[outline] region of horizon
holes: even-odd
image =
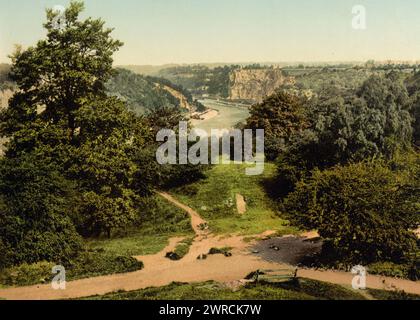
[[[214,64],[242,64],[247,61],[259,63],[278,61],[272,63],[319,63],[379,61],[420,61],[420,35],[415,31],[420,29],[420,24],[415,13],[420,11],[420,3],[410,0],[400,3],[395,0],[363,0],[359,1],[345,0],[338,3],[332,0],[302,0],[295,2],[288,0],[244,0],[239,4],[234,1],[209,0],[198,3],[190,0],[179,0],[175,3],[162,0],[126,0],[121,3],[116,0],[110,0],[105,3],[99,0],[85,0],[85,11],[81,17],[103,18],[107,27],[115,28],[112,36],[126,44],[114,56],[115,65],[120,66],[128,65],[143,66]],[[45,35],[42,25],[45,20],[45,9],[60,5],[66,6],[70,1],[44,0],[37,1],[23,0],[12,2],[0,0],[0,62],[11,63],[8,55],[12,53],[14,44],[21,44],[25,48],[33,45]],[[353,6],[362,4],[366,9],[366,30],[356,30],[352,28]]]

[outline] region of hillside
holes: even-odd
[[[160,71],[159,75],[167,79],[176,84],[184,87],[194,94],[204,97],[208,97],[221,98],[231,100],[239,100],[251,102],[259,102],[265,97],[271,94],[279,87],[283,85],[294,85],[293,78],[286,75],[281,69],[272,67],[255,64],[246,66],[232,65],[228,65],[212,68],[203,65],[171,67]]]
[[[117,69],[117,73],[107,84],[107,90],[110,94],[118,97],[127,102],[129,108],[137,113],[141,114],[154,109],[164,107],[175,107],[190,111],[201,106],[194,101],[191,95],[182,88],[174,85],[168,80],[140,75],[125,69]]]
[[[276,89],[284,85],[294,85],[294,79],[285,75],[281,69],[270,69],[272,68],[264,69],[260,68],[258,69],[241,69],[233,70],[230,75],[230,79],[229,100],[244,100],[260,102],[266,97],[274,93]]]

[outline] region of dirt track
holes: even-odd
[[[183,238],[173,238],[163,251],[154,255],[135,257],[145,263],[145,269],[136,272],[91,278],[68,282],[66,290],[53,290],[50,285],[43,285],[0,290],[0,298],[19,300],[41,300],[77,298],[103,294],[123,290],[128,291],[146,288],[163,286],[175,281],[180,282],[200,282],[210,280],[227,283],[242,279],[251,272],[260,269],[286,269],[295,270],[292,266],[286,264],[270,262],[250,253],[252,244],[246,243],[241,236],[222,237],[213,235],[205,230],[201,230],[198,225],[206,223],[197,212],[181,203],[168,194],[162,192],[161,196],[187,212],[191,215],[192,226],[197,235],[187,255],[181,261],[172,261],[164,257],[166,253],[173,250],[177,243]],[[399,289],[411,293],[420,294],[420,283],[406,280],[401,280],[369,275],[367,279],[367,287],[381,289]],[[354,275],[343,272],[305,270],[299,270],[298,276],[349,286]],[[205,260],[197,260],[198,255],[207,253],[211,247],[232,247],[233,256],[228,258],[222,255],[211,255]],[[259,237],[266,236],[273,232],[267,232]]]

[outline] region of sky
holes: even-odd
[[[117,65],[135,64],[140,65],[177,63],[262,62],[323,61],[410,60],[420,60],[420,0],[212,0],[85,0],[86,10],[81,17],[101,17],[107,22],[107,26],[114,28],[113,36],[126,44],[114,57]],[[27,47],[33,45],[46,34],[41,26],[45,20],[45,9],[59,5],[68,6],[69,0],[0,0],[0,62],[9,62],[8,56],[13,50],[15,43]],[[352,27],[354,16],[351,9],[356,5],[363,5],[366,9],[366,29],[357,30]]]

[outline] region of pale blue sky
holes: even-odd
[[[395,59],[406,60],[420,60],[420,0],[226,0],[85,0],[86,10],[84,16],[101,17],[107,21],[107,25],[115,28],[114,36],[126,44],[115,57],[116,64],[153,64],[176,63],[273,61],[341,61],[374,59],[379,60]],[[44,35],[42,24],[45,19],[45,8],[67,4],[68,0],[0,0],[0,62],[8,62],[7,56],[13,49],[13,45],[17,43],[27,46],[31,45]],[[358,4],[366,5],[367,13],[367,30],[352,30],[352,7]]]

